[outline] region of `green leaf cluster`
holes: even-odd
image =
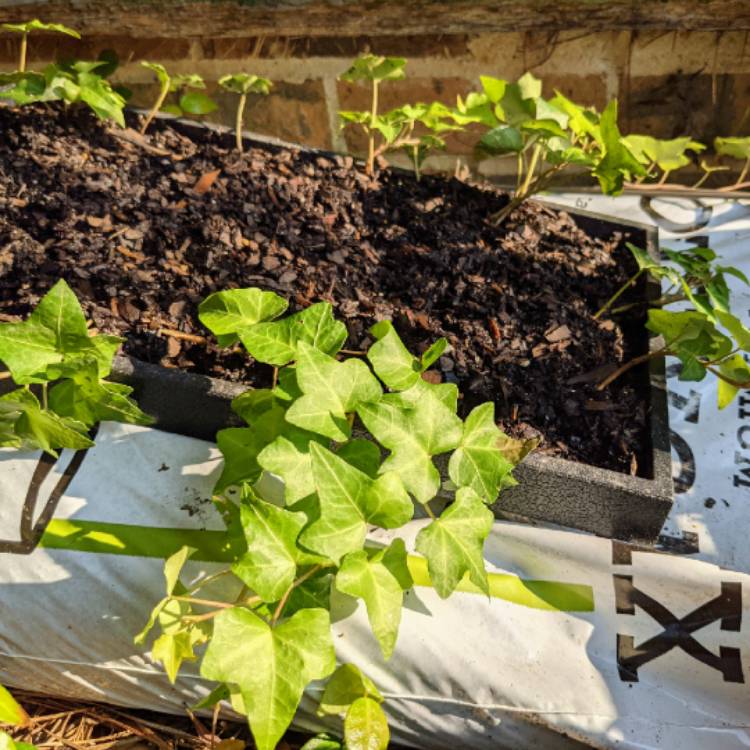
[[[478,405],[464,421],[457,415],[458,389],[454,384],[432,384],[422,377],[447,348],[446,340],[439,340],[419,356],[412,355],[388,320],[370,329],[374,342],[364,357],[340,355],[347,333],[326,302],[283,317],[288,303],[272,292],[254,288],[229,290],[210,295],[199,308],[200,319],[226,346],[241,342],[253,357],[276,368],[273,388],[249,390],[233,401],[233,409],[247,424],[221,431],[216,439],[225,461],[215,488],[215,501],[226,523],[232,564],[221,573],[240,586],[238,595],[215,600],[195,597],[196,590],[212,585],[212,575],[188,588],[174,582],[190,551],[184,551],[167,563],[167,590],[140,638],[156,623],[173,639],[153,653],[172,671],[181,659],[194,658],[193,648],[205,635],[196,625],[212,626],[200,672],[222,684],[202,705],[226,697],[247,716],[259,750],[272,750],[291,721],[308,682],[329,678],[320,706],[321,713],[341,716],[346,748],[386,748],[389,733],[378,688],[352,664],[336,668],[329,616],[331,594],[362,602],[384,659],[390,658],[396,647],[404,598],[413,585],[406,545],[397,535],[386,545],[368,541],[371,529],[397,530],[411,520],[418,505],[430,518],[416,538],[416,550],[426,558],[431,581],[440,597],[448,597],[465,577],[485,592],[489,591],[482,550],[494,518],[489,507],[513,480],[512,471],[529,446],[513,442],[495,425],[493,404]],[[166,631],[162,618],[177,613],[183,626]],[[311,747],[341,747],[337,740],[322,736]],[[446,462],[448,479],[442,483],[435,457]]]
[[[679,379],[687,381],[702,381],[709,372],[718,378],[718,406],[723,409],[733,400],[739,390],[750,387],[750,369],[742,353],[750,353],[750,331],[730,310],[730,290],[725,277],[730,274],[749,286],[750,280],[737,268],[719,264],[717,254],[709,248],[695,247],[680,251],[664,249],[663,253],[671,265],[665,265],[652,258],[647,251],[627,243],[639,269],[597,313],[596,318],[611,308],[613,314],[633,308],[632,303],[612,308],[613,303],[643,274],[648,274],[668,286],[661,297],[653,302],[654,308],[648,311],[647,329],[663,337],[663,343],[655,354],[676,356],[683,363]],[[663,309],[664,305],[686,301],[691,307],[677,311]]]
[[[61,448],[84,449],[94,445],[87,433],[93,426],[103,420],[150,424],[152,420],[142,412],[130,397],[131,387],[104,380],[110,373],[113,358],[122,341],[117,337],[102,334],[90,335],[84,314],[75,295],[64,280],[60,280],[42,299],[25,322],[0,324],[0,360],[18,388],[0,397],[0,445],[30,450],[41,449],[53,455]]]
[[[150,70],[155,74],[160,85],[160,91],[149,115],[146,126],[159,110],[176,116],[209,114],[217,109],[217,103],[202,91],[206,86],[202,76],[195,74],[170,75],[163,65],[143,60],[140,65]],[[165,106],[166,97],[170,94],[176,94],[175,101]]]

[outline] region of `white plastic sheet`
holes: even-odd
[[[717,412],[714,382],[681,383],[669,378],[677,497],[662,540],[672,554],[641,550],[573,531],[496,522],[485,551],[494,589],[492,598],[461,592],[442,602],[430,587],[418,586],[408,596],[396,653],[388,664],[382,660],[363,611],[343,599],[336,603],[335,641],[339,658],[362,666],[383,691],[395,739],[421,748],[518,747],[718,748],[750,747],[750,621],[748,613],[750,496],[750,397]],[[53,467],[38,455],[0,454],[0,682],[48,692],[178,712],[211,689],[189,664],[175,687],[132,641],[151,606],[162,596],[162,557],[185,543],[201,546],[199,560],[188,565],[189,576],[217,568],[220,521],[207,498],[220,462],[212,445],[143,428],[103,424],[95,447],[83,455],[64,454]],[[695,211],[682,201],[658,206],[673,232],[662,232],[663,245],[678,247],[705,237],[726,261],[750,271],[750,259],[742,247],[750,237],[750,207],[716,204],[691,232],[674,235],[680,224],[696,224]],[[609,199],[562,196],[580,207],[653,222],[655,208],[632,198]],[[302,705],[297,726],[317,728],[314,685]],[[736,309],[745,317],[750,307],[749,290],[735,289]],[[403,531],[410,545],[422,522],[416,520]]]

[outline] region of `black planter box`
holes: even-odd
[[[673,503],[668,417],[663,357],[635,369],[647,404],[650,423],[650,443],[646,465],[642,467],[648,478],[636,477],[563,459],[531,453],[514,472],[519,482],[518,486],[503,492],[493,509],[496,516],[557,524],[627,541],[655,541]],[[140,407],[156,419],[155,426],[161,430],[212,441],[220,428],[241,423],[230,409],[231,400],[245,390],[246,386],[145,363],[125,357],[117,357],[111,379],[131,385]],[[616,232],[657,257],[657,231],[649,226],[613,220],[593,214],[552,205],[556,209],[567,211],[589,235],[608,239]],[[207,128],[225,134],[228,148],[234,145],[234,134],[228,128],[170,119],[170,124],[188,135],[196,135]],[[246,133],[246,144],[275,148],[302,148],[274,139]],[[658,284],[649,280],[645,285],[647,298],[654,299],[661,295]],[[304,150],[331,157],[335,155],[313,149]],[[644,351],[649,344],[645,328],[643,334]],[[0,382],[0,390],[6,390],[11,381]]]

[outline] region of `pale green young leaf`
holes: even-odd
[[[329,355],[333,355],[339,351],[347,337],[346,326],[333,318],[331,305],[325,301],[310,306],[304,310],[279,321],[259,323],[240,332],[240,339],[247,350],[258,361],[277,366],[285,365],[297,357],[299,344],[303,342]]]
[[[378,56],[370,54],[364,54],[355,60],[349,69],[340,76],[340,80],[351,81],[357,81],[364,80],[371,81],[394,80],[405,78],[404,68],[407,61],[403,58]]]
[[[196,657],[191,639],[190,632],[182,631],[172,634],[163,633],[152,644],[151,656],[153,660],[162,663],[169,679],[173,685],[176,680],[179,670],[184,661],[195,661]]]
[[[307,520],[305,514],[292,512],[261,500],[246,488],[241,509],[241,519],[247,543],[247,550],[232,566],[233,572],[266,602],[274,602],[279,600],[295,579],[298,555],[296,541]]]
[[[330,631],[330,619],[327,611],[320,609],[301,610],[274,628],[247,609],[233,608],[224,611],[215,618],[214,633],[205,653],[201,668],[202,677],[236,685],[240,692],[258,750],[273,750],[288,727],[297,709],[304,689],[310,681],[328,676],[335,669],[335,658]]]
[[[413,515],[413,506],[400,480],[391,473],[382,475],[374,480],[332,452],[316,443],[310,445],[313,476],[320,504],[320,517],[313,521],[300,535],[300,543],[306,547],[337,562],[346,554],[362,548],[367,530],[367,522],[375,523],[385,528],[396,528],[407,522]]]
[[[24,725],[28,720],[28,716],[22,707],[16,701],[6,688],[0,685],[0,723],[18,726]]]
[[[37,750],[35,745],[20,741],[16,741],[7,733],[1,730],[0,731],[0,750]]]
[[[422,370],[425,371],[431,367],[449,348],[449,342],[444,338],[439,338],[421,355],[421,362]]]
[[[345,717],[344,726],[345,743],[347,750],[386,750],[390,740],[390,735],[386,717],[379,703],[368,697],[357,698],[350,707]]]
[[[739,348],[746,352],[750,352],[750,331],[737,317],[730,313],[721,310],[717,310],[716,315],[719,321],[729,332]]]
[[[598,178],[602,191],[608,195],[617,195],[622,191],[624,179],[645,175],[645,169],[632,153],[623,141],[617,122],[617,101],[612,99],[602,113],[599,124],[599,133],[600,143],[604,156],[593,171],[594,176]]]
[[[393,652],[398,635],[404,594],[413,584],[407,565],[407,556],[403,540],[395,539],[387,549],[374,552],[363,550],[350,553],[344,557],[336,577],[336,587],[340,592],[363,600],[366,606],[371,627],[378,641],[384,658],[389,659]]]
[[[408,389],[420,379],[422,368],[419,361],[408,350],[398,335],[390,321],[384,320],[377,323],[370,328],[370,333],[377,339],[369,348],[367,356],[379,378],[391,389],[399,391]]]
[[[174,593],[179,581],[180,575],[187,560],[197,551],[194,547],[184,546],[166,560],[164,566],[164,571],[166,590],[166,595],[170,596]]]
[[[508,485],[514,465],[502,452],[500,448],[506,435],[496,426],[494,415],[494,403],[488,402],[474,408],[465,421],[461,441],[449,460],[448,470],[450,478],[457,487],[471,487],[484,502],[491,504],[496,500],[501,488]]]
[[[436,394],[449,394],[448,390],[434,391],[421,381],[414,388],[399,394],[388,394],[377,402],[359,404],[357,413],[367,429],[391,453],[380,468],[382,472],[395,471],[401,478],[408,491],[420,502],[425,503],[435,496],[440,486],[440,475],[432,460],[433,456],[452,450],[457,447],[462,435],[462,422],[455,414]]]
[[[347,419],[347,414],[354,411],[362,404],[375,401],[381,397],[382,391],[377,381],[365,363],[352,358],[339,362],[305,342],[300,340],[298,347],[298,355],[296,371],[297,382],[304,395],[293,403],[286,415],[287,421],[300,427],[341,442],[347,440],[351,433],[351,427]]]
[[[489,595],[489,586],[483,558],[483,544],[492,527],[494,516],[486,507],[479,496],[470,488],[462,488],[457,491],[455,501],[435,520],[419,532],[416,541],[416,550],[427,558],[428,568],[433,585],[440,598],[447,598],[467,573],[471,582]]]
[[[14,423],[14,431],[26,449],[40,449],[57,457],[57,450],[63,448],[79,450],[90,448],[95,444],[88,438],[86,426],[80,422],[67,417],[62,417],[47,409],[43,409],[34,395],[26,389],[18,389],[0,398],[1,402],[9,402],[18,406],[20,413]]]
[[[218,107],[217,103],[210,97],[203,93],[198,91],[191,91],[182,95],[179,100],[179,106],[185,113],[195,115],[204,115],[215,111]]]
[[[166,69],[163,65],[146,61],[141,61],[141,66],[150,70],[155,73],[160,84],[165,88],[169,86],[170,81],[170,77]]]
[[[144,627],[134,638],[134,645],[140,645],[144,644],[148,636],[148,635],[155,625],[160,615],[164,608],[170,600],[169,595],[158,602],[151,612],[147,621]]]
[[[299,750],[345,750],[345,748],[341,741],[337,737],[330,733],[325,732],[317,735],[308,740]]]
[[[218,84],[229,91],[239,94],[246,94],[253,93],[266,95],[270,93],[270,89],[273,85],[269,79],[255,75],[244,73],[238,73],[240,74],[226,75],[219,79]]]
[[[288,405],[287,400],[280,398],[276,389],[257,389],[251,388],[233,399],[231,403],[232,411],[241,417],[247,424],[252,425],[265,414],[274,409],[285,411]]]
[[[258,323],[275,319],[287,309],[288,303],[285,299],[274,293],[256,288],[244,288],[216,292],[208,296],[199,306],[199,320],[215,335],[235,334]]]
[[[483,75],[479,77],[484,92],[491,103],[497,103],[501,101],[504,95],[506,89],[507,83],[505,80]]]
[[[170,91],[175,92],[180,90],[189,88],[198,89],[205,89],[206,87],[205,82],[200,75],[193,73],[187,74],[180,74],[172,76],[170,82]]]
[[[719,364],[718,370],[720,375],[718,379],[718,408],[722,409],[731,403],[740,389],[741,388],[750,388],[750,368],[742,355],[736,354],[731,357],[724,360]]]
[[[714,139],[714,147],[718,155],[725,155],[737,159],[750,159],[750,136],[744,137],[718,137]]]
[[[3,23],[0,27],[5,30],[20,33],[29,33],[35,31],[49,31],[64,34],[75,38],[80,39],[80,34],[76,30],[59,23],[44,23],[38,19],[34,19],[29,21],[21,23]]]
[[[339,666],[328,681],[321,699],[318,711],[318,715],[343,715],[354,701],[361,697],[368,697],[378,702],[383,702],[383,697],[373,682],[354,664],[347,663]]]

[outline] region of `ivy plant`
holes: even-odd
[[[4,724],[19,727],[23,727],[28,723],[29,718],[25,711],[16,701],[6,688],[0,685],[0,724]],[[0,730],[0,750],[35,750],[34,746],[28,743],[18,742],[14,740],[7,732]]]
[[[122,343],[119,337],[102,334],[91,335],[83,312],[75,295],[64,280],[60,280],[42,299],[26,321],[0,324],[0,361],[17,388],[0,397],[0,446],[31,450],[40,449],[54,455],[62,448],[85,449],[93,445],[88,431],[98,422],[106,420],[145,425],[153,422],[130,397],[131,387],[105,380],[111,371],[113,357]]]
[[[384,320],[370,329],[374,342],[363,356],[342,356],[347,329],[333,317],[331,304],[323,301],[286,317],[287,301],[272,292],[250,287],[214,293],[199,306],[199,317],[225,347],[240,341],[255,360],[273,367],[273,387],[246,391],[234,400],[233,409],[247,425],[220,430],[216,439],[225,461],[214,490],[214,500],[226,523],[231,565],[189,584],[179,576],[192,551],[185,547],[165,562],[165,593],[136,642],[142,643],[156,624],[162,630],[151,650],[173,680],[182,662],[198,658],[196,648],[206,645],[200,674],[219,683],[202,708],[229,697],[234,708],[246,714],[259,750],[273,750],[290,723],[307,685],[313,680],[328,680],[320,703],[320,714],[342,716],[345,746],[351,750],[386,748],[389,734],[378,687],[353,664],[336,665],[330,615],[331,593],[362,601],[384,660],[394,654],[405,593],[412,587],[413,557],[397,534],[387,542],[371,541],[368,532],[374,527],[395,531],[411,520],[418,506],[428,520],[416,537],[416,551],[425,557],[430,579],[439,596],[447,598],[466,577],[476,592],[490,593],[482,548],[493,522],[492,506],[502,489],[515,483],[511,470],[532,446],[510,440],[495,424],[493,403],[479,405],[463,420],[457,414],[458,388],[452,383],[433,384],[422,376],[448,347],[442,338],[418,357],[411,354],[390,322]],[[215,586],[217,577],[234,581],[209,599],[197,593],[205,586]],[[442,477],[433,459],[446,456],[447,478]]]
[[[665,183],[672,172],[692,164],[691,153],[697,155],[704,151],[706,146],[688,136],[671,139],[658,139],[648,135],[639,135],[633,134],[626,136],[623,140],[626,145],[644,167],[646,173],[638,177],[638,182],[648,179],[657,179],[660,184]],[[706,177],[710,172],[712,168],[706,167]]]
[[[264,95],[268,95],[273,84],[269,79],[246,73],[235,74],[223,76],[219,81],[219,85],[226,90],[239,95],[235,124],[237,149],[241,154],[243,150],[243,143],[242,136],[244,111],[248,94],[252,93]]]
[[[357,112],[339,112],[340,116],[344,122],[356,123],[362,127],[368,138],[368,155],[366,165],[367,174],[373,174],[376,155],[376,133],[380,130],[381,122],[378,115],[379,105],[379,87],[382,81],[399,80],[405,78],[405,58],[376,56],[371,54],[364,54],[357,58],[346,72],[339,76],[341,80],[352,82],[368,82],[371,87],[371,105],[369,111],[365,113]]]
[[[74,37],[80,40],[80,35],[76,30],[59,23],[44,23],[38,19],[34,19],[29,21],[21,23],[5,23],[0,26],[3,30],[20,34],[21,37],[19,49],[19,53],[18,72],[22,73],[26,71],[28,37],[30,33],[37,31],[58,33]]]
[[[481,76],[482,91],[472,93],[464,100],[459,97],[453,116],[457,123],[464,125],[478,123],[487,129],[479,141],[478,150],[485,155],[494,156],[515,155],[517,162],[516,189],[512,200],[492,217],[493,222],[501,222],[528,197],[547,188],[559,172],[573,166],[586,170],[597,179],[603,192],[615,195],[623,190],[624,181],[645,174],[645,169],[623,139],[617,124],[617,102],[613,99],[601,114],[593,108],[585,108],[576,104],[558,92],[549,100],[542,98],[542,82],[527,72],[514,83],[488,76]]]
[[[633,308],[633,303],[614,307],[614,303],[642,276],[647,274],[667,284],[667,288],[648,312],[647,329],[663,337],[663,344],[650,353],[634,358],[613,372],[598,387],[602,390],[631,367],[657,356],[673,355],[682,362],[680,380],[701,381],[709,372],[718,378],[718,406],[723,409],[733,400],[739,390],[750,387],[750,369],[742,353],[750,353],[750,332],[730,310],[730,291],[725,277],[729,274],[750,285],[748,278],[738,268],[717,264],[717,254],[709,248],[699,247],[681,251],[665,249],[664,254],[673,265],[663,265],[655,260],[644,250],[628,243],[628,246],[639,268],[593,317],[598,318],[608,311],[614,314]],[[664,310],[663,306],[676,302],[688,302],[689,308],[678,311]]]
[[[159,92],[155,101],[141,127],[141,134],[145,133],[154,118],[159,111],[164,111],[179,116],[186,114],[197,115],[204,115],[215,111],[217,107],[216,103],[199,89],[205,89],[205,83],[200,75],[194,74],[170,75],[163,65],[142,60],[141,65],[155,73],[160,86]],[[171,92],[176,94],[177,102],[164,106],[167,97]]]

